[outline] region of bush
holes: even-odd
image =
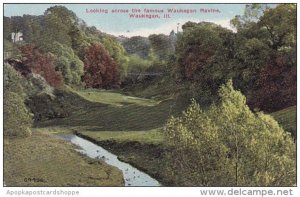
[[[8,92],[4,94],[4,136],[12,136],[16,137],[17,136],[21,137],[30,136],[31,132],[30,128],[32,124],[32,120],[30,115],[24,104],[24,101],[21,96],[13,92]]]
[[[4,63],[4,136],[17,137],[15,136],[21,137],[30,136],[31,132],[30,128],[32,124],[32,120],[31,115],[26,108],[24,104],[25,94],[21,85],[23,80],[20,74],[9,65]]]
[[[284,131],[272,117],[261,113],[253,113],[246,104],[246,99],[240,92],[233,89],[232,82],[230,81],[225,85],[221,86],[219,93],[220,101],[212,106],[206,111],[201,110],[200,106],[194,100],[181,117],[176,118],[172,117],[168,122],[164,134],[166,141],[172,149],[166,156],[167,163],[165,173],[172,173],[176,185],[189,186],[293,186],[296,182],[296,150],[295,145],[290,135]]]

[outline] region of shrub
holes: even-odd
[[[25,94],[21,85],[23,80],[20,74],[9,65],[4,63],[4,136],[17,137],[15,136],[21,137],[30,136],[31,132],[30,128],[32,124],[32,119],[31,115],[26,108],[24,104]]]
[[[4,136],[14,136],[14,137],[18,136],[22,137],[29,136],[31,135],[31,131],[30,128],[32,124],[32,120],[30,115],[24,104],[24,101],[21,96],[13,92],[8,92],[4,94]]]
[[[172,149],[166,156],[168,164],[166,168],[166,173],[172,173],[176,184],[180,185],[197,186],[291,186],[295,184],[296,180],[296,152],[295,145],[290,135],[284,131],[272,117],[261,113],[253,113],[246,104],[246,99],[240,92],[233,89],[232,82],[230,81],[225,85],[221,86],[219,93],[220,101],[212,106],[206,111],[201,110],[200,106],[194,100],[181,117],[176,118],[172,117],[168,122],[164,134],[167,142]]]

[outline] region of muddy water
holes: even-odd
[[[62,138],[80,147],[78,151],[92,158],[104,160],[103,161],[110,165],[114,166],[120,169],[123,173],[124,180],[125,182],[125,186],[161,186],[159,182],[145,173],[139,170],[127,163],[120,161],[117,157],[117,156],[111,153],[100,146],[93,143],[89,141],[77,136],[73,134],[68,134],[64,135],[60,135]]]

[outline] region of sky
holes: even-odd
[[[242,15],[246,4],[62,4],[66,7],[74,12],[77,16],[85,21],[88,25],[97,27],[100,31],[118,36],[122,35],[130,37],[139,35],[142,36],[147,36],[151,34],[157,34],[161,33],[165,34],[169,34],[172,30],[177,31],[177,25],[181,31],[181,25],[188,21],[199,22],[204,21],[213,22],[229,29],[233,29],[230,25],[230,20],[237,15]],[[4,4],[4,15],[8,17],[13,16],[22,16],[23,14],[38,15],[44,14],[45,10],[50,7],[56,5],[63,5],[61,4]],[[159,14],[161,19],[130,18],[128,13],[112,13],[112,9],[128,9],[131,14],[133,9],[139,9],[142,11],[137,14],[150,14],[148,13],[144,13],[144,9],[163,9],[163,14]],[[163,16],[170,8],[181,9],[196,9],[197,13],[183,14],[185,13],[169,14],[171,18],[163,18]],[[211,9],[218,10],[221,12],[207,13],[200,12],[201,7],[203,9]],[[94,13],[89,12],[92,9],[104,10],[107,9],[108,13],[107,14],[102,12]]]

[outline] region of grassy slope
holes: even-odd
[[[143,106],[153,106],[159,103],[159,102],[152,99],[148,99],[135,97],[127,96],[120,94],[116,92],[105,90],[99,90],[89,89],[77,91],[76,91],[72,89],[70,90],[75,93],[89,101],[94,102],[96,102],[118,106],[122,106],[132,104]]]
[[[181,106],[176,104],[172,98],[162,100],[146,99],[142,99],[135,97],[129,97],[118,93],[106,91],[78,91],[72,90],[74,94],[81,95],[81,99],[77,99],[76,107],[73,107],[71,115],[66,118],[54,119],[38,123],[38,127],[46,127],[55,125],[62,127],[69,127],[94,131],[141,131],[155,129],[163,126],[171,114],[175,115],[181,112],[182,108]],[[127,99],[127,103],[123,101]],[[66,102],[70,102],[67,99]]]
[[[174,89],[178,89],[182,88],[182,85],[176,84],[173,79],[169,76],[164,76],[163,78],[153,79],[155,80],[144,83],[138,83],[131,87],[132,86],[127,86],[123,91],[131,95],[133,95],[139,97],[147,98],[164,99],[172,97],[174,93]]]
[[[95,140],[100,141],[114,141],[117,143],[132,142],[132,141],[140,143],[151,144],[159,145],[163,143],[163,140],[161,132],[156,129],[152,129],[154,130],[144,131],[116,131],[112,133],[113,132],[105,131],[101,131],[97,132],[93,131],[79,131],[79,133],[83,133],[88,136],[93,137]]]
[[[124,185],[122,173],[116,168],[108,165],[101,161],[91,159],[82,155],[74,150],[75,147],[71,144],[62,140],[51,134],[46,134],[41,132],[35,131],[31,137],[25,138],[4,139],[4,179],[7,186],[120,186]],[[27,181],[24,179],[32,179],[32,181]]]
[[[292,136],[296,136],[297,132],[297,119],[296,114],[297,116],[297,110],[296,106],[292,106],[285,109],[275,112],[271,114],[282,126],[285,130],[290,132],[294,135]]]

